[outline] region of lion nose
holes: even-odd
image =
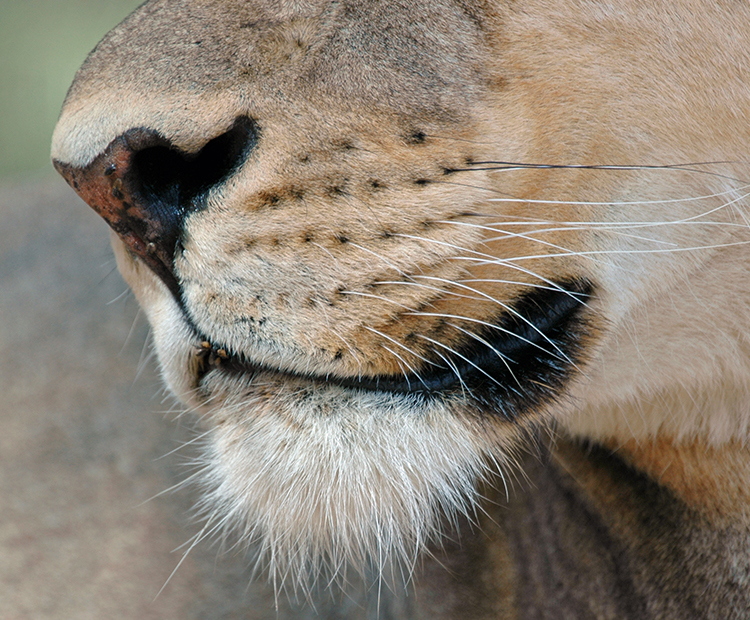
[[[174,256],[187,216],[205,206],[208,194],[223,183],[238,170],[248,153],[258,141],[257,125],[250,118],[242,117],[236,120],[229,130],[208,142],[198,152],[186,153],[155,131],[139,128],[129,130],[112,141],[103,153],[86,166],[78,167],[58,161],[52,162],[73,189],[110,225],[131,251],[140,258],[161,278],[176,297],[180,298],[180,286],[174,270]]]

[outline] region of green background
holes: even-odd
[[[108,30],[114,26],[140,4],[143,0],[0,0],[0,178],[28,176],[50,172],[49,153],[51,134],[58,116],[63,99],[77,69],[90,51]]]

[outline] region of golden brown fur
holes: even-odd
[[[748,601],[747,560],[728,561],[747,552],[747,443],[750,420],[750,305],[747,150],[750,143],[750,7],[740,2],[478,2],[441,0],[429,3],[151,0],[103,40],[80,71],[68,95],[53,142],[53,157],[62,173],[120,234],[113,237],[118,264],[149,317],[166,383],[206,426],[207,533],[228,525],[259,544],[277,579],[302,586],[345,565],[419,564],[420,553],[468,519],[488,532],[486,545],[463,523],[460,544],[436,565],[428,561],[415,583],[433,617],[640,617],[737,616]],[[250,118],[241,159],[164,215],[170,194],[148,194],[161,179],[144,181],[133,172],[138,153],[158,145],[179,154],[190,177],[202,174],[188,163],[238,126]],[[534,485],[513,485],[505,514],[488,500],[520,467]],[[449,388],[426,389],[437,367],[460,376]],[[410,384],[395,391],[357,387],[362,380],[397,381],[403,375]],[[573,302],[561,333],[543,315]],[[566,564],[578,567],[555,584],[540,567]],[[605,582],[586,581],[587,574],[612,576],[616,597],[607,601]],[[440,584],[451,574],[479,574],[473,583]],[[505,360],[494,338],[522,349]],[[642,526],[650,513],[664,528]],[[531,445],[540,459],[522,457]],[[537,550],[531,531],[548,546]],[[557,608],[549,596],[564,590]],[[475,349],[492,353],[474,362]]]

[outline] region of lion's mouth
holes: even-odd
[[[590,331],[583,314],[594,287],[586,280],[578,279],[551,286],[536,288],[525,294],[493,324],[483,322],[480,329],[467,335],[463,346],[440,349],[431,360],[409,374],[348,377],[332,375],[323,376],[285,371],[251,362],[206,338],[202,338],[195,351],[193,369],[196,385],[200,385],[209,372],[219,372],[243,376],[250,381],[260,376],[317,386],[337,386],[344,389],[399,395],[413,394],[428,398],[443,398],[458,395],[477,402],[484,407],[501,404],[503,416],[514,418],[519,412],[556,396],[569,377],[574,373],[580,360],[583,341]]]

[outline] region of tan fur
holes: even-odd
[[[209,525],[228,518],[246,537],[258,537],[280,576],[290,567],[301,584],[328,562],[332,566],[394,556],[412,564],[421,549],[481,501],[475,484],[509,468],[539,430],[606,446],[715,524],[746,520],[750,379],[750,254],[747,205],[750,131],[750,7],[740,2],[553,2],[549,1],[396,3],[151,0],[105,38],[81,69],[69,93],[53,141],[53,157],[64,170],[94,165],[118,136],[133,128],[153,129],[183,153],[195,153],[244,115],[257,121],[259,140],[242,165],[185,219],[174,264],[184,310],[157,276],[114,235],[118,265],[147,313],[166,382],[188,407],[197,411],[210,434],[207,452]],[[315,384],[277,372],[352,378],[426,371],[424,360],[460,347],[479,326],[496,324],[525,295],[573,278],[594,283],[574,360],[554,398],[533,402],[514,423],[473,407],[465,392],[434,402]],[[201,336],[270,370],[254,376],[196,372]],[[516,586],[497,577],[497,618]],[[488,545],[498,567],[508,562],[507,542]]]

